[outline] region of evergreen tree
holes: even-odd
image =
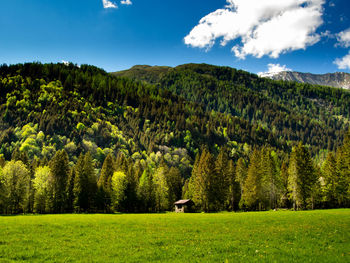
[[[169,189],[166,178],[166,174],[168,174],[168,168],[164,165],[158,168],[155,172],[153,176],[153,180],[155,199],[155,208],[157,212],[164,211],[168,208],[169,204]]]
[[[138,199],[140,200],[140,211],[143,212],[154,212],[155,208],[155,197],[153,181],[153,177],[149,169],[145,169],[140,179],[137,192]]]
[[[182,179],[180,171],[179,169],[175,167],[171,167],[169,171],[166,175],[166,179],[168,188],[168,198],[169,200],[168,205],[168,209],[171,210],[173,209],[174,203],[182,197],[183,177]]]
[[[57,151],[55,155],[50,162],[50,166],[51,174],[50,180],[52,180],[51,189],[51,197],[50,204],[51,212],[56,213],[62,213],[66,211],[67,205],[67,186],[68,178],[70,173],[68,157],[67,153],[63,150]]]
[[[288,171],[288,163],[285,161],[283,161],[281,167],[280,171],[281,189],[281,193],[280,202],[279,200],[280,207],[290,207],[289,197],[288,186],[288,180],[289,176]]]
[[[211,201],[213,206],[213,210],[219,211],[224,210],[230,188],[230,180],[233,176],[230,175],[228,154],[224,148],[221,148],[218,156],[215,161],[214,176],[210,182],[212,186],[210,190],[212,192],[213,200]]]
[[[93,165],[93,161],[90,153],[88,151],[85,155],[81,154],[78,159],[77,163],[75,167],[75,175],[73,193],[74,191],[74,205],[75,211],[80,212],[96,211],[95,203],[97,190],[97,182],[95,173]]]
[[[333,153],[331,151],[327,156],[327,158],[322,167],[322,172],[323,178],[322,182],[323,202],[324,202],[326,207],[331,208],[337,207],[338,205],[338,192],[337,194],[339,179],[339,174],[337,170],[337,162],[335,157]]]
[[[242,197],[240,206],[242,208],[246,208],[250,210],[261,210],[266,207],[262,186],[262,172],[260,163],[261,161],[261,156],[259,150],[255,149],[252,153],[250,159],[250,163],[248,168],[247,177],[244,184],[243,189]]]
[[[229,211],[237,211],[239,208],[239,204],[241,196],[241,188],[236,176],[236,168],[233,161],[231,159],[228,164],[228,190],[227,203],[227,207]]]
[[[243,194],[243,190],[245,181],[247,177],[247,166],[245,161],[242,157],[238,159],[235,172],[236,176],[236,180],[239,184],[241,193],[240,196],[244,195]]]
[[[293,200],[293,209],[304,209],[307,207],[308,201],[312,196],[312,190],[317,180],[314,169],[312,160],[308,151],[306,147],[299,142],[298,146],[294,147],[291,155],[289,167],[289,177],[288,188],[291,195],[291,199]],[[309,204],[313,205],[313,201],[309,201]]]

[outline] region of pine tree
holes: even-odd
[[[239,204],[241,196],[241,190],[240,185],[236,177],[236,168],[233,161],[231,159],[228,164],[228,190],[227,203],[227,207],[229,211],[237,211],[239,208]]]
[[[314,202],[309,200],[312,196],[312,190],[317,180],[314,169],[312,160],[308,151],[306,147],[299,142],[299,145],[293,148],[290,160],[289,169],[289,177],[288,188],[291,195],[291,199],[293,200],[293,209],[306,209],[308,202],[312,207]]]
[[[211,201],[211,205],[215,207],[212,209],[218,211],[224,209],[226,204],[227,199],[230,188],[230,181],[231,177],[229,169],[229,161],[227,153],[224,148],[221,148],[218,156],[215,161],[214,176],[210,182],[212,186],[210,190],[212,193],[213,198]]]
[[[338,196],[337,191],[339,180],[339,174],[337,170],[337,164],[336,159],[333,153],[332,152],[328,153],[327,158],[322,167],[322,172],[323,178],[322,182],[323,202],[325,202],[326,207],[332,208],[337,207],[338,203]]]
[[[235,172],[236,176],[236,180],[239,184],[241,193],[240,194],[241,197],[243,194],[243,190],[245,181],[247,177],[247,166],[245,161],[242,157],[238,159]]]
[[[163,165],[158,168],[155,172],[153,176],[153,181],[155,197],[155,207],[157,212],[164,211],[168,208],[169,204],[169,189],[166,178],[166,174],[168,173],[168,169],[167,167]]]
[[[280,171],[281,189],[280,207],[290,207],[289,197],[288,186],[288,180],[289,176],[288,171],[288,165],[286,161],[283,161],[281,167]]]
[[[78,159],[77,163],[75,166],[75,175],[73,193],[74,191],[74,208],[76,212],[87,212],[96,210],[96,204],[97,182],[95,173],[93,165],[93,161],[90,153],[88,151],[85,155],[81,154]]]
[[[182,193],[183,181],[184,181],[182,177],[179,169],[175,167],[171,167],[169,171],[166,175],[166,179],[169,192],[168,193],[168,198],[169,200],[168,205],[168,209],[172,211],[174,204],[177,200],[181,199]]]
[[[241,202],[241,208],[246,208],[250,210],[262,210],[265,204],[264,202],[264,198],[262,186],[262,172],[260,163],[261,161],[260,151],[256,149],[251,153],[250,163],[248,169],[247,177],[244,184],[243,188],[243,192]]]
[[[51,212],[56,213],[62,213],[66,211],[67,205],[67,186],[68,178],[70,173],[68,157],[67,153],[63,150],[57,151],[50,163],[51,176],[50,180],[52,180],[51,189],[52,193],[51,194],[51,198],[50,202]]]
[[[155,197],[153,181],[153,177],[149,169],[145,169],[140,179],[137,192],[138,199],[140,200],[140,211],[143,212],[154,212],[155,208]]]

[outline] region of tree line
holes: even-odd
[[[181,198],[189,198],[194,201],[196,210],[206,212],[247,210],[252,211],[285,208],[298,210],[303,209],[350,207],[350,130],[346,135],[343,144],[336,153],[330,152],[321,166],[316,165],[307,148],[301,143],[294,147],[290,155],[284,155],[282,160],[273,149],[267,147],[255,148],[249,155],[249,159],[239,158],[237,162],[231,159],[223,147],[216,157],[205,147],[197,154],[190,177],[185,179],[178,168],[168,166],[163,159],[154,167],[133,161],[122,153],[115,157],[110,154],[105,158],[99,174],[96,173],[94,162],[90,153],[81,154],[74,166],[70,165],[67,153],[63,150],[58,151],[52,159],[46,163],[37,159],[31,162],[20,154],[10,161],[1,160],[0,179],[0,214],[34,213],[73,213],[100,212],[104,213],[117,212],[154,212],[171,211],[175,201]]]

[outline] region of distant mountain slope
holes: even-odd
[[[295,81],[301,83],[306,83],[319,85],[335,87],[339,88],[350,89],[350,74],[342,72],[331,73],[323,74],[316,74],[306,73],[287,71],[276,73],[269,73],[261,75],[261,77],[266,77],[270,78],[274,80]]]
[[[135,80],[139,80],[148,82],[153,84],[158,82],[161,75],[167,73],[171,68],[172,67],[162,66],[158,66],[140,65],[136,65],[134,66],[128,70],[121,71],[112,73],[114,75],[120,77],[126,77]]]

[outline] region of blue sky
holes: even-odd
[[[191,62],[230,66],[256,73],[269,70],[276,71],[287,69],[304,72],[321,73],[340,71],[350,72],[350,5],[347,0],[208,0],[80,0],[0,0],[0,63],[10,64],[34,61],[49,62],[69,61],[79,64],[92,64],[110,71],[123,70],[137,64],[160,65],[174,66]]]

